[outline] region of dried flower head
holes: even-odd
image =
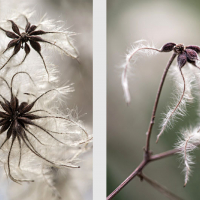
[[[181,68],[188,62],[196,67],[199,67],[196,64],[196,63],[198,60],[198,53],[200,53],[200,47],[192,45],[188,46],[184,46],[183,44],[167,43],[162,47],[161,52],[169,52],[173,50],[178,56],[177,60],[178,64],[179,67]]]
[[[3,54],[7,52],[9,50],[14,48],[12,55],[10,56],[0,69],[0,70],[4,68],[7,64],[20,50],[20,49],[24,49],[25,53],[25,55],[21,62],[17,65],[21,65],[25,60],[27,56],[30,52],[30,48],[28,44],[28,42],[29,42],[31,46],[38,54],[41,58],[43,62],[46,71],[48,75],[48,81],[49,79],[49,73],[41,51],[41,47],[40,43],[46,43],[56,47],[67,55],[73,58],[77,59],[76,57],[69,52],[62,48],[58,45],[57,46],[56,41],[52,42],[47,40],[40,37],[41,35],[52,34],[65,34],[64,32],[56,31],[45,31],[40,29],[38,30],[39,25],[31,25],[26,16],[23,15],[26,21],[26,26],[23,32],[20,32],[19,28],[21,28],[12,20],[7,20],[12,24],[12,28],[13,32],[3,29],[5,28],[0,27],[0,30],[4,31],[7,37],[12,39],[8,44],[6,49],[3,52]],[[69,44],[74,50],[77,54],[75,47],[71,44],[69,40],[67,38],[67,41]]]
[[[197,68],[200,69],[198,65],[197,64],[199,60],[198,54],[200,53],[200,47],[193,45],[185,46],[182,44],[168,43],[164,45],[161,49],[158,49],[152,46],[139,43],[139,45],[133,48],[131,52],[126,56],[126,64],[124,65],[124,69],[122,75],[122,88],[123,86],[126,102],[129,103],[130,101],[130,96],[127,77],[128,71],[130,64],[131,60],[134,60],[134,55],[139,52],[142,52],[148,54],[154,52],[169,52],[173,51],[177,58],[178,69],[180,73],[183,83],[183,90],[176,105],[172,108],[174,109],[169,109],[169,111],[166,116],[162,124],[162,127],[160,132],[157,137],[158,142],[159,138],[164,131],[166,127],[175,113],[183,114],[185,109],[181,109],[181,108],[176,112],[180,105],[183,105],[182,108],[186,105],[187,97],[185,99],[184,97],[186,90],[191,90],[189,85],[187,89],[186,88],[186,82],[188,82],[190,86],[191,84],[190,80],[188,80],[185,76],[182,71],[182,69],[186,64],[187,63],[191,64]]]
[[[57,167],[63,167],[76,168],[80,167],[72,164],[73,159],[68,160],[66,164],[51,159],[47,156],[42,155],[41,150],[39,151],[35,144],[35,143],[39,143],[44,150],[48,145],[44,144],[41,140],[40,134],[44,137],[48,138],[49,144],[51,144],[50,141],[52,139],[59,144],[68,145],[56,137],[56,135],[62,135],[64,140],[68,139],[67,143],[71,146],[75,146],[87,143],[88,136],[85,130],[77,123],[71,119],[65,117],[50,113],[46,110],[42,108],[35,108],[36,103],[40,101],[49,93],[59,90],[55,89],[51,89],[43,93],[32,101],[31,102],[23,101],[19,104],[18,93],[14,95],[13,88],[13,83],[16,76],[20,74],[26,74],[32,80],[29,74],[25,72],[18,72],[12,77],[10,86],[8,83],[3,77],[0,77],[6,84],[10,92],[10,100],[6,99],[3,95],[0,95],[3,101],[0,101],[0,103],[2,110],[0,113],[0,134],[6,132],[6,137],[2,143],[0,149],[8,142],[10,143],[7,159],[8,171],[8,175],[13,181],[18,183],[24,181],[28,182],[34,180],[29,180],[16,178],[12,176],[11,170],[10,161],[14,143],[18,142],[19,148],[19,154],[18,167],[20,167],[22,156],[22,146],[24,146],[29,150],[37,157],[41,159],[50,165]],[[62,124],[58,124],[57,119],[63,121],[69,125],[78,128],[74,134],[70,134],[70,132],[59,132],[57,126],[63,126]],[[56,126],[50,130],[44,125],[49,123],[53,123],[51,127]],[[33,94],[29,93],[23,93],[26,95],[34,96]],[[37,120],[46,120],[39,123]],[[49,156],[53,157],[53,151]],[[85,134],[85,140],[83,136],[80,135]],[[33,131],[37,131],[37,134]],[[40,113],[45,113],[45,115]],[[50,120],[53,119],[53,121]]]
[[[177,61],[179,69],[183,82],[183,90],[176,105],[173,109],[170,109],[165,118],[162,124],[162,127],[160,132],[157,137],[157,142],[159,139],[159,138],[164,131],[169,122],[173,115],[178,114],[184,114],[184,110],[186,109],[180,109],[184,106],[180,107],[181,104],[185,106],[186,106],[187,96],[185,98],[186,86],[186,82],[188,83],[188,87],[186,88],[190,88],[191,83],[194,79],[190,73],[189,71],[187,75],[183,75],[182,68],[186,65],[187,61],[190,65],[191,64],[197,68],[200,69],[197,65],[198,59],[199,61],[198,54],[199,52],[200,54],[200,48],[197,46],[189,45],[191,46],[184,46],[183,44],[167,43],[162,47],[161,52],[166,52],[175,51],[173,52],[177,54]],[[191,80],[186,81],[186,77],[184,76],[190,76]],[[176,112],[179,107],[181,108]]]

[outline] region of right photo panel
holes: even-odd
[[[107,199],[122,200],[146,200],[150,199],[157,200],[165,200],[169,199],[176,200],[200,200],[199,186],[200,182],[200,152],[199,148],[200,144],[200,65],[199,61],[200,47],[199,27],[200,17],[199,7],[200,1],[194,0],[186,1],[134,0],[107,0],[107,7]]]

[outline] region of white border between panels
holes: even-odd
[[[102,200],[106,199],[106,0],[93,0],[93,131],[94,135],[93,168],[93,200]]]

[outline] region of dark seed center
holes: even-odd
[[[174,48],[174,52],[178,54],[181,54],[185,49],[184,45],[182,44],[177,44]]]
[[[18,118],[20,115],[21,114],[17,111],[13,113],[12,118],[13,121],[18,119]]]
[[[21,33],[21,36],[22,42],[27,42],[28,40],[27,33],[23,33],[25,32]]]

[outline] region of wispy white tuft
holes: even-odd
[[[180,150],[178,153],[180,154],[183,162],[185,166],[184,169],[185,177],[185,181],[184,185],[185,187],[189,179],[189,177],[191,173],[191,165],[193,165],[194,164],[193,157],[191,154],[200,144],[200,136],[199,127],[193,129],[191,128],[187,130],[183,130],[181,133],[181,137],[180,137],[178,142],[176,144],[176,148]]]
[[[144,40],[140,40],[136,42],[135,42],[133,46],[131,48],[126,55],[125,63],[122,66],[123,70],[122,75],[122,80],[121,78],[122,84],[122,85],[124,92],[125,100],[127,104],[129,104],[131,100],[130,95],[128,81],[128,74],[130,69],[132,65],[134,65],[138,57],[138,56],[145,55],[150,56],[155,54],[160,51],[158,50],[160,49],[156,49],[153,44],[149,44]]]
[[[72,38],[72,36],[77,35],[73,32],[69,31],[69,30],[64,28],[65,23],[62,21],[56,21],[51,19],[51,20],[44,16],[43,19],[38,22],[38,28],[36,29],[40,30],[41,29],[47,31],[54,32],[56,33],[47,34],[42,37],[45,39],[53,43],[59,47],[57,47],[47,44],[48,48],[52,48],[59,51],[62,55],[63,53],[75,59],[79,58],[78,57],[78,52],[75,46],[74,47],[74,42]]]
[[[184,77],[185,83],[185,91],[183,95],[184,87],[184,82],[179,69],[176,65],[170,67],[169,74],[171,76],[174,82],[174,88],[172,93],[173,95],[173,101],[169,107],[168,105],[167,111],[163,119],[163,121],[161,125],[161,130],[157,137],[158,142],[159,138],[166,129],[169,128],[173,127],[174,123],[181,118],[186,115],[186,111],[187,103],[191,103],[193,101],[192,90],[193,86],[194,88],[195,76],[189,65],[181,69]],[[192,66],[191,66],[191,67],[195,68]]]

